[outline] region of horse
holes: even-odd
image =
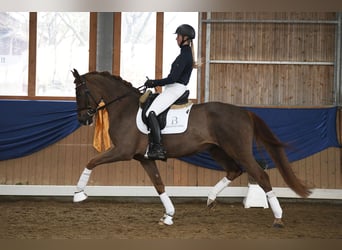
[[[264,121],[254,113],[235,105],[221,102],[208,102],[206,103],[193,104],[189,115],[188,128],[182,134],[163,134],[163,143],[166,150],[167,158],[177,158],[192,155],[206,150],[211,156],[224,170],[227,175],[208,191],[207,207],[212,207],[215,203],[217,195],[235,179],[245,172],[256,181],[265,192],[274,216],[273,227],[283,227],[282,214],[282,209],[270,183],[269,176],[260,166],[253,156],[253,143],[265,147],[286,183],[295,193],[304,198],[308,197],[311,191],[294,173],[285,152],[286,144],[279,140]],[[76,97],[78,121],[83,125],[88,125],[92,124],[94,116],[99,109],[106,108],[109,116],[109,136],[114,146],[90,160],[81,174],[73,198],[74,202],[80,202],[88,198],[84,190],[88,182],[92,171],[96,166],[107,163],[136,159],[147,173],[156,190],[165,209],[165,212],[159,223],[166,225],[172,225],[175,212],[174,205],[165,191],[165,187],[158,170],[155,160],[147,159],[145,154],[148,143],[148,136],[137,129],[136,122],[136,115],[139,108],[139,100],[142,96],[141,88],[136,88],[130,83],[117,76],[106,71],[102,72],[93,71],[80,75],[77,70],[73,69]],[[104,106],[99,106],[99,102],[105,102]]]

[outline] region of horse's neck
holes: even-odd
[[[104,93],[104,102],[108,105],[107,109],[112,110],[112,112],[116,113],[120,113],[123,111],[128,112],[132,112],[133,110],[137,110],[137,108],[139,104],[139,95],[132,89],[127,88],[123,88],[123,90],[117,93],[113,91],[108,92]]]
[[[132,112],[133,110],[137,110],[139,103],[139,92],[134,89],[133,87],[129,86],[117,79],[113,80],[114,79],[102,78],[95,78],[92,82],[102,83],[97,85],[93,91],[102,97],[108,111],[109,111],[114,115],[122,112],[123,110],[128,112]]]

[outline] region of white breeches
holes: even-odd
[[[155,111],[154,112],[157,116],[173,104],[178,98],[182,96],[182,95],[187,89],[188,88],[184,85],[179,83],[172,83],[174,84],[165,85],[164,90],[158,95],[149,108],[146,113],[147,117],[151,111]]]

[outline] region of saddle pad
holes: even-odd
[[[165,128],[161,130],[162,135],[163,134],[173,134],[182,133],[186,131],[188,124],[188,120],[193,103],[189,105],[181,108],[174,109],[170,109],[167,114],[166,123],[166,124]],[[140,132],[146,134],[148,133],[148,129],[145,123],[143,123],[142,118],[142,109],[140,108],[139,107],[136,118],[136,123],[138,128]]]

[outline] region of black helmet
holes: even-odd
[[[183,24],[181,25],[176,29],[175,34],[178,34],[184,36],[188,36],[191,40],[195,38],[195,31],[193,27],[187,24]]]

